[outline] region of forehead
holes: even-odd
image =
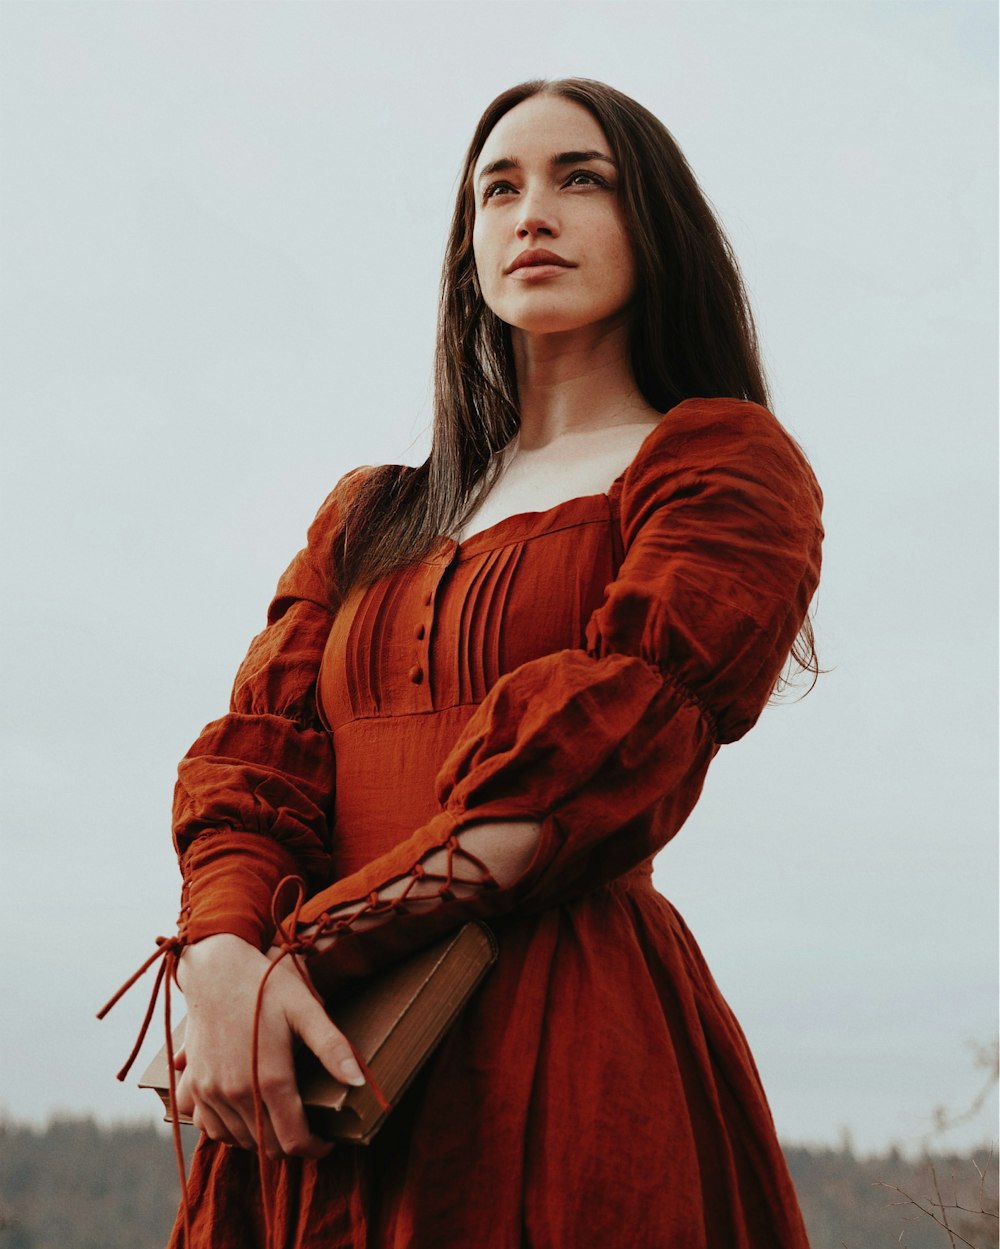
[[[474,178],[486,164],[501,158],[514,157],[524,165],[531,163],[546,165],[552,153],[564,150],[608,150],[606,137],[601,126],[588,109],[574,101],[559,97],[537,95],[521,102],[501,118],[487,137],[473,172]]]

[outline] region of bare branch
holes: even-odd
[[[957,1249],[956,1235],[948,1221],[947,1215],[941,1192],[935,1164],[927,1158],[929,1165],[938,1206],[941,1211],[942,1217],[940,1221],[948,1234],[952,1249]]]
[[[975,1119],[985,1107],[1000,1079],[1000,1042],[986,1045],[970,1040],[966,1045],[973,1051],[973,1067],[986,1073],[985,1081],[965,1110],[952,1113],[942,1106],[935,1107],[932,1112],[933,1127],[921,1140],[925,1147],[933,1136],[947,1132],[952,1128]]]

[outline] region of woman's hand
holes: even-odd
[[[268,958],[255,947],[232,934],[218,934],[185,948],[177,971],[188,1009],[185,1040],[177,1055],[179,1113],[191,1115],[196,1126],[214,1140],[252,1150],[259,1144],[269,1156],[289,1155],[319,1158],[330,1152],[332,1145],[310,1133],[296,1085],[293,1057],[293,1044],[297,1037],[313,1052],[334,1078],[343,1083],[364,1083],[349,1045],[287,959],[274,969],[263,992],[260,1015],[258,1076],[263,1106],[263,1140],[256,1142],[252,1070],[253,1017],[261,980],[270,965]]]

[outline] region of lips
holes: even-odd
[[[534,267],[544,265],[554,265],[568,268],[576,266],[564,258],[552,252],[542,249],[530,249],[521,252],[508,269],[506,273],[510,273],[519,268]]]

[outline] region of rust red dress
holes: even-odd
[[[689,399],[665,414],[611,490],[502,520],[459,545],[444,537],[429,557],[337,602],[330,585],[331,548],[363,468],[342,478],[320,511],[237,675],[229,713],[205,728],[179,767],[174,829],[184,877],[180,938],[230,931],[266,948],[271,894],[284,874],[299,873],[314,896],[309,918],[352,900],[378,905],[378,891],[482,819],[536,819],[542,832],[531,867],[513,886],[441,903],[423,915],[395,915],[375,930],[345,934],[319,969],[332,985],[365,973],[476,914],[487,920],[500,938],[500,958],[370,1147],[340,1146],[324,1161],[282,1163],[276,1212],[283,1244],[319,1249],[805,1249],[806,1235],[757,1072],[743,1035],[681,917],[651,883],[652,861],[692,811],[714,754],[750,730],[769,698],[819,579],[822,497],[806,461],[771,413],[745,400]],[[263,1243],[255,1155],[201,1139],[188,1188],[195,1247],[245,1249]]]

